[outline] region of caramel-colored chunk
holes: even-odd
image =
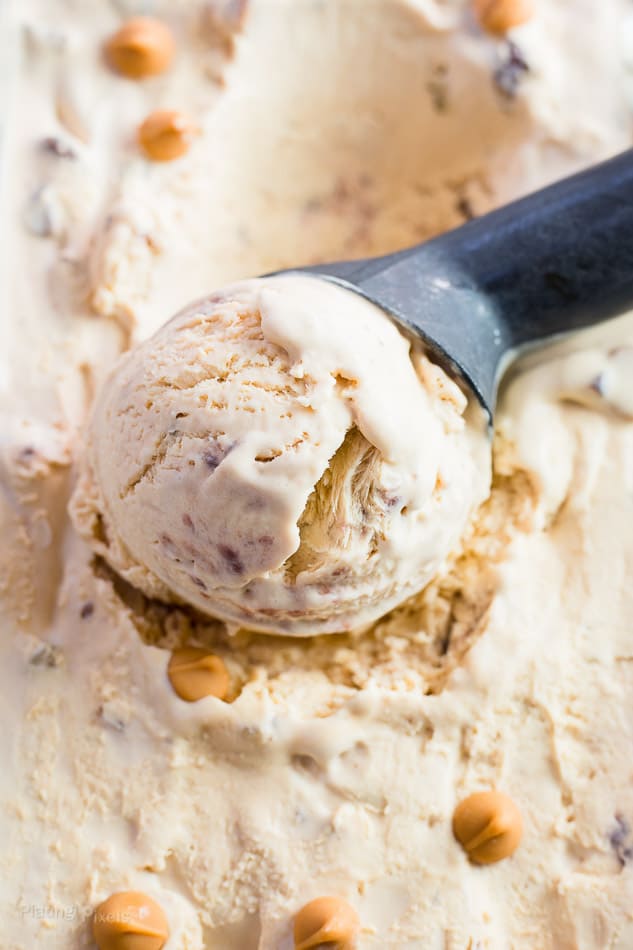
[[[454,835],[466,852],[471,861],[481,864],[494,863],[510,856],[519,845],[522,835],[523,825],[520,811],[512,799],[500,792],[493,790],[472,794],[461,802],[455,810],[452,823]]]
[[[149,115],[140,126],[138,132],[139,143],[147,158],[156,162],[167,162],[182,157],[189,149],[192,139],[199,131],[196,125],[187,117],[175,110],[157,110]]]
[[[496,35],[502,35],[531,19],[534,14],[534,7],[533,0],[474,0],[474,10],[480,24],[486,31]]]
[[[171,31],[162,21],[149,17],[135,17],[128,20],[110,37],[105,46],[105,53],[107,61],[116,72],[130,79],[141,79],[159,74],[167,70],[173,60],[175,45]]]
[[[188,151],[193,137],[197,134],[198,130],[194,123],[184,115],[174,110],[157,110],[149,115],[140,126],[138,132],[139,144],[148,159],[158,162],[167,162],[181,157]]]
[[[145,893],[133,891],[114,893],[95,909],[92,925],[93,936],[99,950],[161,950],[170,936],[167,919],[161,907]]]
[[[214,696],[223,700],[229,691],[230,681],[228,672],[222,659],[202,648],[192,647],[184,647],[173,651],[168,667],[168,675],[173,689],[180,698],[188,702],[194,702],[208,696]]]
[[[340,897],[321,897],[310,902],[300,909],[294,920],[294,938],[295,950],[315,950],[315,948],[326,947],[330,950],[351,950],[356,944],[356,939],[360,926],[359,918],[353,907]]]

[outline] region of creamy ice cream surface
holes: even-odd
[[[98,400],[88,450],[89,464],[73,503],[78,525],[99,554],[122,576],[149,595],[173,602],[174,596],[214,615],[258,629],[306,635],[362,627],[425,586],[458,544],[472,514],[489,490],[489,442],[480,413],[466,425],[467,400],[444,372],[431,364],[379,309],[358,295],[317,278],[294,275],[241,283],[194,305],[125,357],[105,384]]]
[[[632,315],[521,359],[502,387],[490,472],[477,461],[482,436],[461,394],[372,306],[316,279],[255,280],[280,268],[388,252],[407,246],[630,145],[633,30],[629,0],[479,3],[463,0],[12,0],[1,5],[3,122],[0,305],[0,717],[0,950],[128,950],[122,940],[174,950],[302,950],[327,941],[366,950],[629,950],[633,945],[633,798],[628,751],[633,741],[633,603],[630,590],[633,446]]]

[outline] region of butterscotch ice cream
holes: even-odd
[[[88,465],[73,503],[79,528],[119,575],[150,596],[192,604],[207,613],[254,628],[296,634],[339,632],[367,624],[426,585],[458,544],[473,511],[489,492],[489,445],[483,422],[475,412],[469,426],[464,417],[468,400],[440,368],[433,366],[378,308],[354,293],[317,278],[294,275],[240,283],[192,306],[121,361],[98,398],[89,438]]]
[[[2,10],[2,133],[0,301],[0,950],[99,950],[142,945],[170,950],[295,950],[334,941],[352,950],[629,950],[633,945],[633,795],[629,751],[633,743],[632,459],[631,314],[520,359],[503,382],[488,472],[477,459],[481,435],[464,397],[367,304],[351,317],[342,291],[317,282],[262,284],[253,279],[281,268],[386,253],[412,244],[631,145],[633,25],[629,0],[500,2],[417,0],[5,0]],[[156,48],[128,22],[139,16],[160,21],[159,69],[147,71]],[[136,76],[110,53],[121,30]]]

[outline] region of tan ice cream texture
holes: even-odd
[[[633,801],[628,751],[632,742],[631,474],[630,316],[523,361],[501,395],[491,490],[435,581],[363,632],[319,637],[285,637],[245,632],[178,605],[149,599],[120,577],[76,535],[65,509],[83,457],[81,437],[100,385],[130,341],[144,341],[174,313],[218,287],[284,266],[385,252],[420,240],[539,184],[630,144],[632,23],[628,1],[535,3],[534,18],[510,34],[516,50],[478,29],[470,1],[352,3],[254,0],[230,43],[209,28],[236,5],[176,0],[142,5],[173,29],[177,51],[169,72],[137,84],[112,73],[100,56],[104,42],[139,5],[131,1],[20,0],[11,10],[16,29],[7,50],[19,57],[10,102],[2,189],[1,332],[1,613],[0,944],[3,950],[94,950],[90,922],[96,908],[113,895],[136,890],[155,900],[169,923],[168,950],[292,950],[294,918],[309,901],[330,896],[351,905],[359,917],[358,948],[470,950],[628,950],[633,944]],[[520,811],[524,833],[515,854],[491,866],[474,866],[451,831],[454,808],[473,793],[495,789],[509,796]],[[226,699],[181,700],[167,675],[173,649],[196,646],[222,659],[231,681]],[[201,128],[187,155],[171,163],[150,163],[140,154],[135,130],[157,109],[178,109]]]
[[[379,309],[358,295],[317,278],[288,276],[236,284],[189,308],[121,361],[99,395],[89,435],[88,469],[72,502],[77,524],[95,549],[120,574],[149,596],[190,603],[207,613],[254,628],[301,635],[336,632],[365,626],[426,585],[457,545],[476,506],[488,495],[489,447],[485,423],[476,412],[466,424],[467,398]]]

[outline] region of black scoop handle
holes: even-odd
[[[498,306],[506,329],[506,345],[517,346],[590,325],[619,313],[633,305],[633,154],[633,150],[557,183],[449,233],[437,242]]]
[[[318,268],[346,282],[420,333],[453,368],[464,375],[492,416],[501,366],[511,350],[600,322],[633,307],[633,149],[470,222],[417,247],[372,260]]]

